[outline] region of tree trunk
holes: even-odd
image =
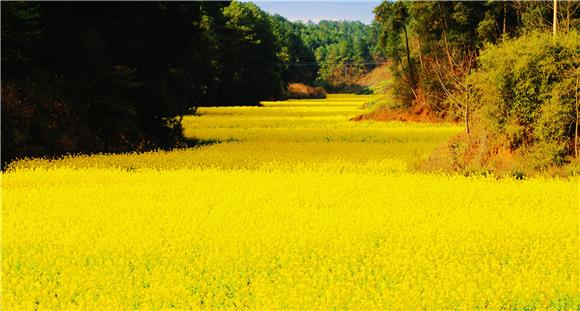
[[[507,0],[503,5],[503,29],[502,34],[505,35],[506,31],[506,27],[507,11]]]
[[[410,50],[409,46],[407,30],[405,25],[403,28],[405,34],[405,38],[407,57],[410,74],[411,80],[411,85],[413,89],[416,87],[416,81],[414,72],[413,67],[411,61],[410,54]]]
[[[578,78],[576,78],[575,98],[576,117],[574,145],[575,145],[575,156],[577,160],[578,158],[578,135],[580,116],[579,112],[578,99]]]
[[[558,25],[557,16],[557,0],[554,0],[553,11],[553,36],[556,37],[557,29],[557,23]]]
[[[419,50],[418,48],[419,53],[419,57],[421,68],[422,71],[425,72],[425,68],[422,56],[421,48],[422,50],[420,38],[418,41],[419,48],[418,46]]]
[[[570,32],[570,8],[572,4],[573,3],[567,3],[566,6],[566,34]]]
[[[470,104],[466,103],[465,110],[465,121],[466,131],[468,135],[470,133],[469,116],[469,105]]]

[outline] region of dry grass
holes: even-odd
[[[375,94],[383,96],[376,101],[375,109],[368,113],[353,118],[354,121],[368,120],[379,121],[393,121],[416,122],[431,122],[454,121],[439,112],[434,111],[426,101],[422,89],[416,90],[416,97],[410,106],[404,104],[395,91],[396,86],[390,68],[391,64],[386,62],[369,73],[357,81],[358,85],[365,86]]]
[[[498,177],[513,177],[520,178],[536,176],[567,177],[580,175],[580,161],[571,157],[567,159],[565,164],[559,165],[547,163],[544,156],[528,152],[522,149],[514,149],[508,140],[503,137],[480,128],[474,128],[470,134],[462,133],[452,137],[447,143],[438,147],[423,161],[417,164],[417,168],[421,171],[453,172],[468,175],[483,175],[492,174]],[[536,152],[542,153],[542,150]]]
[[[286,97],[290,99],[322,99],[326,98],[327,93],[325,89],[321,87],[314,87],[301,83],[290,83],[288,86],[287,93]]]
[[[368,113],[354,117],[352,120],[355,121],[371,120],[376,121],[392,121],[415,122],[424,122],[435,123],[445,121],[432,112],[433,111],[424,105],[416,105],[409,109],[399,107],[394,101],[393,96],[385,95],[384,97],[378,100],[379,104],[377,108]]]
[[[391,79],[392,75],[389,68],[390,64],[389,63],[385,63],[373,69],[373,70],[356,81],[356,84],[372,89],[376,94],[385,94],[388,90],[388,85],[384,82]]]

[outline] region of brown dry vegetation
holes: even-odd
[[[291,83],[288,85],[286,97],[289,99],[322,99],[326,98],[326,94],[327,94],[326,90],[322,87],[314,87],[301,83]]]
[[[423,171],[456,172],[468,175],[485,175],[492,174],[498,177],[509,176],[520,178],[537,175],[558,176],[564,177],[578,175],[580,171],[580,161],[573,159],[567,165],[556,165],[547,161],[542,154],[530,153],[520,148],[515,148],[503,137],[477,128],[469,134],[464,133],[454,136],[445,144],[440,146],[431,153],[427,159],[417,165],[418,169]]]
[[[480,133],[468,135],[464,133],[454,136],[445,144],[438,147],[429,157],[429,158],[419,165],[422,170],[431,171],[450,171],[470,173],[484,173],[492,170],[497,173],[504,174],[515,169],[514,154],[509,148],[501,147],[496,143],[497,139],[482,132],[478,132]]]
[[[421,122],[439,122],[443,120],[442,116],[436,114],[430,109],[428,105],[417,102],[410,109],[402,106],[395,96],[392,83],[393,79],[390,68],[390,63],[386,62],[358,80],[357,84],[364,86],[370,89],[376,94],[384,95],[375,102],[376,108],[372,111],[366,114],[360,115],[350,119],[356,121],[370,120],[379,121],[398,121]]]
[[[389,67],[391,63],[386,62],[364,75],[356,81],[356,84],[373,89],[374,92],[378,94],[383,94],[388,91],[385,81],[390,80],[392,77]]]
[[[416,106],[410,110],[406,110],[399,108],[394,108],[387,106],[381,106],[367,114],[360,115],[353,118],[350,120],[357,121],[371,120],[378,121],[398,121],[421,122],[430,122],[434,123],[443,121],[439,118],[438,118],[427,109],[420,106]]]
[[[537,148],[532,152],[526,148],[516,145],[506,136],[488,130],[489,126],[485,124],[480,115],[477,121],[472,118],[472,126],[470,134],[462,133],[452,138],[445,144],[435,149],[429,157],[417,165],[418,169],[424,171],[455,172],[468,175],[479,174],[493,174],[497,176],[511,176],[520,177],[536,175],[566,176],[577,175],[580,171],[580,161],[568,158],[569,163],[565,165],[555,165],[544,155],[548,153],[549,146]],[[388,66],[383,65],[359,80],[359,83],[369,85],[367,86],[381,91],[375,93],[384,94],[374,104],[376,108],[371,112],[351,118],[354,122],[367,120],[382,121],[425,122],[434,123],[446,121],[462,123],[463,121],[450,115],[435,112],[425,103],[416,100],[410,108],[399,103],[393,93],[393,86]]]

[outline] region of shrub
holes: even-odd
[[[79,121],[87,117],[68,102],[53,94],[45,88],[32,83],[26,83],[23,90],[12,84],[5,84],[1,85],[2,113],[2,166],[15,158],[26,156],[42,156],[85,151],[90,144],[95,149],[100,148],[101,142],[87,124]]]
[[[326,90],[322,87],[314,87],[301,83],[290,83],[287,90],[286,97],[290,99],[322,99],[326,98],[326,94],[327,94]]]
[[[580,62],[577,56],[580,49],[580,36],[576,31],[554,38],[548,34],[534,33],[515,39],[507,39],[497,45],[487,45],[479,57],[479,68],[467,77],[470,86],[465,97],[472,101],[467,104],[475,110],[472,122],[476,132],[483,132],[495,137],[496,142],[501,142],[502,146],[487,144],[486,148],[492,149],[505,148],[519,156],[521,162],[536,169],[543,169],[551,165],[561,165],[566,163],[574,153],[575,125],[577,119],[576,112],[576,84]]]

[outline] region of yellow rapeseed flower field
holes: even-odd
[[[189,137],[222,142],[191,149],[138,154],[75,156],[53,161],[38,159],[16,161],[2,177],[2,309],[326,309],[575,309],[580,307],[580,192],[578,179],[533,178],[525,180],[418,173],[413,170],[415,164],[461,128],[452,124],[429,124],[352,122],[347,119],[365,111],[365,103],[373,100],[372,96],[331,95],[328,99],[264,103],[264,107],[204,108],[184,121]]]

